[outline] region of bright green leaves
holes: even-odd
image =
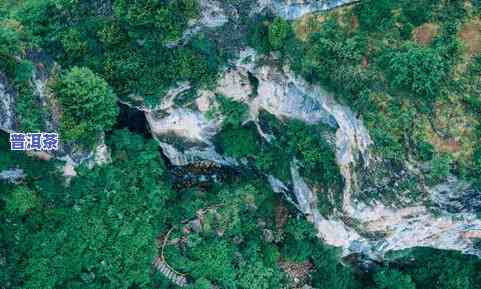
[[[416,287],[410,276],[402,273],[396,270],[392,270],[386,269],[388,270],[382,270],[376,273],[374,277],[375,282],[380,289],[416,289]]]
[[[44,1],[30,0],[22,4],[22,8],[17,17],[25,25],[25,29],[37,37],[42,48],[66,69],[74,66],[87,67],[107,80],[119,97],[126,98],[132,94],[142,96],[148,105],[157,105],[166,91],[180,81],[189,81],[195,87],[210,84],[215,80],[221,59],[221,54],[214,42],[197,35],[190,43],[167,49],[167,43],[179,41],[189,22],[200,15],[199,4],[197,0],[154,1],[150,0],[133,1],[129,0],[118,0],[109,2],[91,1],[48,0]],[[75,135],[79,135],[88,128],[80,126],[77,132],[71,132]],[[67,125],[72,127],[74,122],[70,121]]]
[[[32,250],[28,252],[28,262],[25,272],[25,288],[126,288],[151,288],[151,263],[157,252],[155,245],[155,236],[165,227],[165,205],[173,195],[163,179],[164,167],[158,148],[153,140],[146,141],[141,137],[125,131],[116,131],[112,137],[113,161],[111,165],[90,169],[83,167],[77,169],[79,175],[71,181],[71,186],[65,189],[64,193],[71,201],[71,206],[64,210],[57,208],[45,210],[50,218],[45,218],[32,237]]]
[[[400,89],[406,89],[414,95],[412,96],[421,98],[422,100],[431,101],[437,97],[448,73],[446,64],[443,58],[435,49],[422,47],[411,44],[407,44],[399,51],[391,54],[389,65],[389,73],[392,78],[392,85]]]
[[[233,263],[234,255],[234,247],[225,241],[214,241],[210,242],[204,242],[203,245],[194,247],[191,252],[191,257],[194,262],[190,273],[196,278],[204,277],[210,280],[219,282],[226,285],[234,281],[237,273]]]
[[[16,215],[22,215],[26,214],[30,210],[34,209],[40,204],[37,196],[35,192],[24,186],[16,186],[11,192],[7,194],[5,198],[6,204],[6,210],[10,213]]]
[[[270,289],[281,288],[282,281],[282,275],[279,269],[274,266],[266,266],[263,262],[259,261],[249,262],[243,265],[241,268],[238,284],[239,288],[248,289]]]
[[[69,28],[65,32],[61,34],[60,39],[61,43],[66,54],[73,58],[77,58],[77,59],[82,57],[88,53],[88,43],[85,39],[81,34],[80,30],[73,28]]]
[[[130,36],[157,41],[168,41],[177,40],[181,36],[183,31],[187,26],[187,21],[191,18],[198,16],[199,12],[199,6],[197,1],[193,0],[178,0],[166,2],[162,1],[143,0],[141,1],[119,0],[114,2],[114,11],[116,16],[123,21],[128,28]]]
[[[117,98],[109,86],[104,80],[87,68],[80,68],[74,67],[64,75],[60,77],[59,81],[54,85],[54,89],[62,107],[62,122],[61,131],[63,139],[67,141],[75,141],[79,140],[84,144],[90,145],[94,143],[98,133],[111,129],[116,120],[116,117],[118,113]]]
[[[394,0],[367,0],[369,1],[364,1],[355,7],[356,13],[358,14],[361,27],[367,30],[372,31],[382,31],[388,28],[393,24],[392,20],[393,16],[393,9],[395,5],[396,1]]]
[[[289,37],[292,37],[292,28],[289,22],[279,17],[276,17],[272,23],[269,28],[268,38],[270,44],[273,49],[278,50],[282,48],[286,43]]]

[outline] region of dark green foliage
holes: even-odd
[[[353,268],[340,263],[340,253],[338,249],[326,246],[318,243],[317,247],[313,254],[313,260],[316,271],[313,277],[313,285],[322,288],[321,286],[326,286],[326,288],[350,289],[355,288],[366,288],[359,284],[362,276],[355,274]]]
[[[0,71],[5,72],[10,75],[15,75],[15,56],[22,52],[22,43],[20,40],[20,34],[16,31],[9,27],[4,25],[3,21],[8,21],[0,16]]]
[[[269,53],[272,49],[269,39],[269,28],[270,24],[269,20],[265,18],[261,18],[261,19],[257,21],[251,25],[250,30],[248,34],[247,39],[249,45],[254,48],[258,51],[262,53]]]
[[[79,140],[84,144],[88,145],[94,143],[98,134],[104,131],[110,130],[115,123],[118,112],[117,102],[117,97],[112,91],[107,82],[87,68],[79,68],[75,67],[60,78],[60,79],[54,86],[55,93],[59,100],[62,107],[61,131],[63,138],[67,141],[75,141]]]
[[[144,97],[148,105],[157,105],[165,92],[179,81],[191,81],[196,87],[212,83],[215,79],[218,67],[222,60],[215,44],[201,35],[186,45],[180,45],[173,48],[165,47],[169,42],[178,41],[186,28],[188,20],[199,16],[199,6],[197,0],[149,1],[137,1],[121,0],[112,2],[113,7],[100,1],[83,2],[79,1],[56,0],[38,1],[31,0],[24,3],[18,17],[38,39],[41,45],[64,66],[81,66],[88,67],[108,81],[118,95],[123,98],[133,93]]]
[[[0,169],[20,165],[25,168],[28,177],[12,198],[13,186],[0,183],[0,189],[11,193],[0,196],[0,219],[4,225],[1,229],[0,251],[7,261],[0,264],[0,281],[10,288],[169,288],[169,282],[158,274],[151,274],[151,260],[159,253],[155,248],[155,237],[174,227],[171,239],[181,243],[169,243],[165,249],[166,259],[173,268],[187,274],[193,281],[189,288],[205,289],[214,284],[227,288],[251,289],[284,288],[290,284],[277,262],[310,262],[314,267],[311,284],[317,288],[346,289],[376,288],[381,289],[390,288],[479,289],[479,261],[459,254],[422,249],[416,250],[407,257],[383,265],[372,275],[368,273],[358,274],[349,266],[340,263],[338,250],[323,245],[316,235],[313,226],[305,220],[288,216],[288,223],[283,229],[282,237],[273,243],[265,240],[264,231],[268,230],[279,237],[273,209],[278,203],[277,196],[259,181],[245,180],[213,190],[209,193],[195,192],[176,194],[170,190],[164,181],[165,168],[160,157],[157,144],[125,131],[117,131],[106,141],[112,149],[113,163],[93,170],[83,167],[77,168],[78,174],[69,187],[63,186],[57,170],[51,168],[53,163],[34,160],[24,155],[1,154]],[[185,220],[198,217],[198,210],[207,208],[202,217],[201,232],[184,233]],[[6,138],[2,138],[2,151],[7,151]]]
[[[334,18],[328,18],[320,26],[320,31],[308,35],[307,41],[303,42],[292,36],[287,39],[282,51],[285,55],[294,71],[301,74],[304,78],[311,82],[319,83],[326,86],[331,90],[335,92],[341,97],[356,105],[358,95],[376,80],[376,76],[370,70],[366,70],[362,65],[363,58],[368,52],[368,39],[366,33],[359,31],[353,32],[347,29]]]
[[[391,54],[389,57],[389,74],[392,78],[392,85],[399,89],[405,89],[409,91],[413,97],[418,97],[427,101],[431,101],[438,96],[448,71],[444,60],[437,50],[430,48],[426,48],[409,44],[404,46],[401,50]]]
[[[291,161],[295,158],[300,161],[301,173],[309,179],[316,183],[328,188],[335,187],[339,188],[341,184],[341,179],[334,155],[333,147],[326,142],[325,138],[329,132],[329,128],[322,125],[308,125],[296,120],[291,120],[285,124],[277,120],[274,116],[263,113],[263,116],[269,125],[269,128],[275,138],[271,144],[264,144],[262,151],[258,158],[257,163],[258,167],[262,170],[267,171],[284,180],[289,179],[290,173],[289,167]]]
[[[289,38],[292,37],[292,28],[290,24],[285,20],[279,17],[276,17],[270,26],[268,36],[270,45],[273,49],[278,50],[283,48]]]
[[[309,282],[316,288],[343,289],[405,289],[422,288],[445,289],[479,289],[481,283],[480,260],[451,252],[426,249],[413,250],[407,256],[380,264],[368,272],[358,272],[346,262],[341,263],[339,250],[323,245],[312,225],[292,211],[286,213],[287,225],[277,224],[276,206],[284,206],[260,176],[237,177],[231,182],[177,192],[168,187],[166,170],[156,142],[125,131],[107,134],[107,144],[112,150],[113,163],[91,169],[83,166],[76,168],[78,174],[67,187],[60,171],[64,163],[39,161],[20,153],[9,152],[5,135],[1,136],[0,170],[21,167],[28,175],[20,185],[0,183],[0,285],[9,288],[82,288],[95,289],[173,288],[169,281],[151,268],[151,260],[160,253],[155,246],[156,238],[173,229],[164,253],[169,265],[189,276],[190,288],[205,289],[215,287],[241,289],[293,288],[280,266],[282,262],[308,262],[314,266]],[[457,24],[466,14],[463,1],[361,1],[353,11],[360,21],[360,30],[350,29],[330,16],[304,43],[295,38],[290,23],[284,20],[263,18],[252,27],[248,42],[262,53],[277,51],[290,62],[293,69],[312,82],[325,85],[360,113],[369,127],[377,153],[400,164],[409,154],[422,161],[432,161],[432,183],[442,181],[451,171],[452,163],[449,156],[439,155],[422,134],[408,132],[417,129],[417,122],[429,113],[429,103],[444,96],[454,86],[463,93],[466,106],[477,117],[481,111],[479,84],[480,58],[474,57],[461,81],[453,81],[453,68],[460,61]],[[199,16],[199,3],[192,0],[153,1],[114,0],[112,10],[101,1],[59,0],[24,0],[17,17],[39,45],[50,53],[67,71],[53,87],[63,109],[62,131],[66,139],[75,140],[82,137],[90,144],[99,132],[111,130],[117,111],[115,93],[124,99],[130,94],[142,95],[149,106],[157,104],[165,92],[178,81],[189,80],[195,88],[212,84],[223,60],[215,42],[202,35],[174,48],[164,46],[180,38],[189,20]],[[261,173],[269,173],[285,181],[290,180],[290,165],[294,158],[298,160],[302,176],[320,191],[319,197],[321,214],[329,215],[333,207],[328,197],[342,190],[342,181],[335,160],[333,145],[326,141],[333,132],[322,125],[307,125],[298,121],[280,121],[264,112],[260,116],[262,129],[274,137],[270,144],[259,137],[255,127],[245,124],[247,109],[245,105],[219,97],[220,113],[226,117],[217,144],[229,156],[252,159]],[[42,130],[43,112],[37,111],[38,99],[28,86],[34,66],[30,62],[15,60],[25,52],[24,33],[0,21],[0,67],[18,87],[17,109],[21,129]],[[410,39],[413,28],[434,19],[444,19],[448,22],[430,46],[405,45],[400,41]],[[469,177],[478,182],[481,171],[481,148],[478,144],[471,161]],[[417,181],[410,179],[399,183],[399,190],[413,191]],[[0,3],[0,18],[18,5]],[[196,231],[187,226],[194,218],[202,219]]]
[[[219,145],[224,154],[237,158],[246,157],[252,157],[256,155],[259,150],[260,142],[260,138],[255,128],[249,125],[242,125],[248,116],[247,106],[245,104],[231,100],[223,96],[218,96],[217,99],[219,106],[218,111],[213,111],[209,112],[209,116],[213,118],[212,114],[220,113],[223,118],[223,128],[217,137]]]
[[[22,215],[26,214],[29,210],[34,209],[38,204],[38,200],[35,192],[24,186],[20,186],[15,188],[5,197],[6,207],[6,211],[11,214],[17,215]]]
[[[313,253],[315,245],[315,231],[312,225],[303,219],[293,219],[288,222],[286,229],[288,236],[285,241],[282,252],[284,256],[290,260],[298,262],[303,262],[309,260]]]
[[[247,106],[244,104],[227,98],[223,96],[217,96],[217,100],[219,104],[219,112],[224,118],[223,125],[227,127],[231,127],[235,129],[241,127],[243,121],[245,121],[247,117]],[[216,112],[211,112],[214,113]]]
[[[260,143],[259,137],[256,132],[253,128],[241,128],[235,129],[229,127],[221,131],[221,132],[218,136],[222,150],[226,155],[231,156],[237,158],[252,156],[257,155]]]
[[[393,11],[392,11],[395,6],[396,2],[395,0],[369,0],[367,1],[362,1],[360,4],[356,6],[355,10],[359,17],[360,24],[363,29],[370,31],[383,31],[389,28],[393,23]]]
[[[18,117],[17,121],[19,124],[18,131],[29,132],[41,132],[44,128],[44,118],[45,114],[43,109],[37,97],[30,89],[26,88],[20,88],[20,93],[17,98],[16,107],[17,117]]]
[[[151,40],[155,42],[168,41],[176,40],[180,37],[183,30],[186,26],[187,19],[196,17],[199,13],[199,5],[197,1],[193,0],[183,0],[160,2],[162,1],[151,1],[147,0],[139,1],[120,0],[114,2],[113,9],[115,14],[122,23],[129,28],[129,36]]]
[[[308,25],[312,31],[304,42],[290,35],[284,42],[288,45],[275,50],[269,42],[269,49],[262,48],[263,43],[267,43],[264,30],[272,25],[267,18],[254,25],[257,35],[255,48],[262,53],[269,53],[271,49],[281,52],[292,68],[310,82],[320,84],[334,92],[340,101],[345,103],[355,110],[367,125],[374,143],[373,148],[386,159],[401,160],[408,158],[429,161],[435,152],[421,120],[433,119],[432,109],[436,102],[445,100],[451,95],[459,93],[460,87],[471,89],[477,86],[472,83],[465,86],[458,81],[457,70],[463,61],[461,45],[458,39],[460,22],[467,21],[462,2],[422,0],[416,1],[362,1],[354,6],[352,10],[346,9],[341,13],[327,13],[322,21],[317,22],[315,16]],[[432,22],[440,27],[431,44],[417,44],[412,41],[414,29],[427,22]],[[479,95],[479,91],[474,90],[468,100],[473,103],[479,102],[474,95]],[[451,10],[459,11],[461,19],[444,16],[452,14]],[[359,20],[359,27],[353,23],[353,16]]]
[[[36,132],[44,129],[44,118],[45,114],[38,98],[34,94],[31,82],[35,65],[28,60],[22,59],[27,49],[31,47],[30,39],[23,30],[21,24],[10,18],[9,12],[4,15],[0,15],[0,76],[7,77],[7,85],[12,86],[17,92],[15,101],[17,117],[17,126],[20,131]]]
[[[273,212],[268,206],[273,202],[272,193],[268,188],[257,183],[250,183],[244,179],[240,186],[224,186],[212,200],[215,205],[210,207],[211,209],[203,213],[201,231],[197,233],[189,233],[185,248],[170,246],[166,249],[167,258],[173,266],[193,277],[196,281],[194,287],[210,283],[218,284],[224,288],[240,288],[244,289],[257,288],[280,288],[285,281],[277,263],[267,262],[262,248],[268,244],[262,239],[262,228],[257,224],[257,220],[267,220],[266,229],[274,230],[271,220]],[[278,251],[276,245],[271,244],[270,251]]]
[[[397,1],[389,0],[383,0],[381,1],[364,1],[357,5],[354,10],[358,17],[362,29],[371,32],[385,32],[392,28],[396,21],[409,26],[418,26],[429,21],[432,17],[438,1],[432,0],[401,0]]]
[[[288,259],[300,262],[309,261],[313,263],[315,271],[311,274],[312,278],[312,285],[318,288],[353,289],[362,288],[357,280],[359,276],[356,276],[351,268],[340,263],[340,251],[332,247],[326,246],[319,242],[312,225],[303,219],[291,219],[286,227],[286,239],[283,248],[283,252]]]
[[[415,289],[416,287],[414,283],[409,275],[405,275],[397,270],[383,270],[378,272],[374,275],[374,279],[377,286],[381,289]]]
[[[433,159],[431,163],[431,171],[429,177],[428,175],[428,180],[432,183],[436,183],[441,181],[445,179],[450,173],[451,169],[451,163],[452,161],[449,155],[443,154],[439,154],[441,155],[436,155]]]
[[[417,26],[427,22],[432,18],[433,10],[438,1],[434,0],[412,0],[410,1],[404,0],[400,2],[399,0],[402,13],[402,16],[406,17],[406,21],[412,25]]]
[[[468,75],[466,83],[463,88],[465,91],[465,96],[467,108],[479,119],[481,116],[481,99],[478,97],[481,93],[481,81],[479,77],[481,74],[481,56],[478,56],[473,62],[470,66],[467,72]],[[475,185],[478,189],[481,188],[481,144],[479,141],[476,145],[473,155],[472,166],[471,164],[470,169],[469,178],[474,181]],[[479,123],[476,128],[475,135],[479,140],[481,137],[481,126]]]
[[[451,289],[470,289],[481,288],[481,279],[480,277],[481,263],[478,258],[471,256],[464,256],[457,252],[447,251],[442,251],[426,248],[418,248],[410,251],[408,255],[393,262],[390,267],[396,271],[402,272],[393,273],[389,274],[393,281],[385,280],[386,284],[397,281],[404,283],[406,287],[386,287],[389,288],[415,288],[409,284],[414,283],[416,288]],[[411,278],[413,282],[407,281]],[[384,274],[385,278],[388,275]]]
[[[211,242],[205,242],[201,245],[192,248],[190,258],[193,263],[192,272],[194,278],[198,278],[202,277],[217,282],[219,282],[225,286],[229,286],[229,283],[233,283],[236,275],[233,262],[234,247],[230,244],[224,241],[216,241],[212,240]]]
[[[155,237],[164,219],[161,212],[166,200],[173,196],[163,182],[163,166],[155,141],[146,142],[140,137],[123,131],[115,133],[112,139],[113,145],[113,164],[92,170],[85,168],[78,169],[79,175],[69,188],[63,188],[64,198],[68,198],[68,207],[52,206],[48,199],[48,194],[40,194],[45,202],[42,210],[34,210],[33,200],[24,198],[33,195],[18,192],[22,187],[14,191],[15,198],[7,197],[8,208],[15,204],[16,212],[33,212],[25,219],[10,219],[10,230],[23,228],[32,231],[29,236],[13,239],[9,232],[5,241],[10,242],[11,250],[22,248],[24,242],[30,242],[30,249],[22,252],[24,261],[18,260],[17,268],[25,268],[19,273],[24,285],[15,288],[133,288],[150,288],[150,265],[156,253],[155,246]],[[44,180],[34,180],[32,184],[42,190],[38,183]],[[57,182],[57,186],[62,187],[62,182]]]

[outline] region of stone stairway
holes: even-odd
[[[175,284],[180,287],[185,287],[187,284],[187,278],[182,275],[176,272],[164,261],[159,257],[156,257],[156,258],[153,263],[154,267],[165,277]]]

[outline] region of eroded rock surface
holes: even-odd
[[[25,176],[25,174],[23,170],[21,169],[10,169],[8,170],[0,171],[0,180],[4,180],[11,183],[16,183],[22,180]]]
[[[15,126],[16,117],[15,116],[15,100],[16,94],[14,90],[10,86],[8,82],[6,77],[0,71],[0,129],[7,130],[14,130]]]
[[[329,10],[340,6],[354,2],[354,0],[259,0],[258,2],[260,8],[266,8],[270,9],[277,15],[284,18],[289,20],[293,20],[302,16],[306,14],[325,10]]]
[[[237,160],[223,156],[216,151],[212,141],[222,125],[222,115],[211,119],[205,118],[206,112],[216,105],[215,98],[216,93],[246,104],[249,109],[249,121],[256,123],[260,134],[268,140],[270,136],[262,131],[258,122],[259,111],[265,110],[280,119],[297,119],[310,124],[324,123],[336,130],[335,139],[336,159],[345,183],[342,193],[342,207],[329,216],[323,216],[318,209],[318,198],[300,174],[295,159],[291,165],[291,182],[287,184],[268,174],[267,178],[274,191],[282,194],[299,209],[316,228],[318,236],[328,244],[342,248],[345,255],[360,253],[373,259],[382,259],[386,252],[421,246],[454,250],[481,256],[481,252],[473,247],[473,243],[481,234],[481,222],[474,213],[479,207],[479,202],[467,202],[479,194],[470,190],[469,185],[453,180],[430,189],[428,193],[440,212],[436,214],[422,201],[407,206],[403,203],[393,203],[385,204],[380,200],[366,202],[352,195],[362,188],[358,181],[357,171],[375,169],[376,158],[369,150],[372,141],[361,119],[357,118],[350,108],[337,102],[330,93],[295,76],[288,67],[278,68],[268,65],[257,66],[255,61],[256,55],[248,49],[241,52],[239,58],[219,79],[217,87],[211,91],[200,91],[193,107],[188,109],[174,105],[165,110],[145,112],[154,134],[159,141],[164,153],[174,165],[183,166],[204,161],[211,161],[223,166],[237,166]]]

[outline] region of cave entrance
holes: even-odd
[[[144,112],[121,103],[119,105],[120,111],[117,119],[117,123],[115,127],[117,129],[127,128],[130,131],[135,133],[142,134],[146,138],[152,138],[149,126],[146,119]]]

